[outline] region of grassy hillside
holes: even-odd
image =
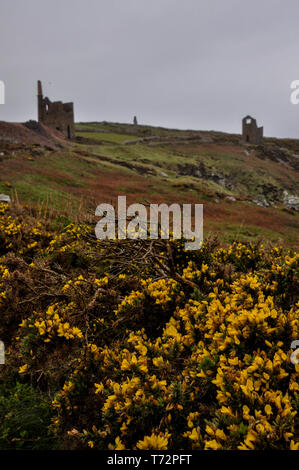
[[[77,124],[77,141],[67,142],[42,128],[45,137],[40,140],[16,125],[13,130],[14,135],[0,144],[0,192],[11,195],[12,205],[0,204],[0,337],[5,346],[5,365],[0,365],[0,449],[133,449],[214,450],[219,449],[298,450],[298,366],[291,362],[291,342],[298,338],[299,327],[298,294],[298,254],[293,250],[298,243],[298,213],[295,209],[299,150],[297,141],[266,139],[261,147],[240,145],[240,136],[211,132],[181,131],[111,123]],[[119,194],[126,194],[129,202],[204,203],[204,244],[202,250],[184,251],[183,240],[98,241],[95,237],[95,207],[101,202],[115,202]],[[26,140],[18,141],[19,129]]]
[[[185,131],[112,123],[78,123],[75,142],[52,148],[28,144],[4,143],[0,144],[0,192],[9,193],[13,199],[37,203],[63,210],[74,217],[79,212],[93,211],[98,203],[116,200],[117,195],[126,193],[129,202],[204,202],[204,226],[205,234],[217,233],[225,243],[236,239],[253,240],[260,236],[292,246],[297,245],[298,215],[285,201],[284,190],[291,196],[298,196],[298,165],[299,141],[292,140],[266,139],[261,147],[240,145],[240,136],[213,132]]]

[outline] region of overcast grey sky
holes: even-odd
[[[290,82],[299,78],[299,0],[32,0],[0,0],[0,79],[6,84],[6,105],[0,105],[0,120],[23,121],[36,118],[36,80],[42,79],[45,95],[53,100],[74,101],[76,121],[108,121],[131,122],[136,113],[139,122],[177,128],[210,129],[240,133],[242,116],[252,114],[260,125],[264,125],[266,136],[299,137],[299,105],[290,104]]]

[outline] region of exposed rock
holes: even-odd
[[[265,197],[261,196],[257,197],[259,198],[253,200],[253,204],[254,203],[259,206],[262,207],[266,208],[271,206],[271,204],[267,201]]]
[[[192,176],[198,178],[202,178],[206,179],[211,180],[218,184],[224,188],[231,190],[233,189],[232,181],[228,181],[227,177],[220,172],[216,172],[212,169],[207,167],[201,161],[198,165],[190,164],[178,165],[178,169],[179,175],[184,176]]]
[[[11,203],[11,200],[9,195],[1,194],[0,195],[0,203],[3,202],[9,204]]]
[[[236,198],[233,196],[226,196],[225,199],[226,200],[230,202],[236,202]]]
[[[228,187],[227,183],[225,178],[218,174],[212,174],[211,177],[211,179],[224,188]]]
[[[261,145],[257,147],[257,151],[256,156],[261,159],[267,158],[273,161],[284,165],[285,166],[298,170],[299,166],[298,162],[298,158],[296,158],[296,155],[292,154],[285,148],[272,145]]]
[[[288,209],[293,209],[297,211],[299,210],[299,197],[294,195],[291,195],[287,192],[289,191],[284,190],[283,193],[283,201],[285,205]]]
[[[168,175],[164,172],[160,172],[160,175],[163,177],[168,178]]]

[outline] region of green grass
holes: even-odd
[[[209,151],[199,145],[195,153],[193,144],[181,146],[179,150],[170,146],[150,146],[146,144],[139,144],[127,146],[121,145],[124,141],[137,138],[137,136],[123,134],[92,132],[88,133],[84,132],[78,134],[105,141],[100,147],[93,146],[92,151],[109,157],[130,162],[137,162],[149,169],[155,170],[159,178],[161,171],[168,172],[169,180],[175,180],[180,166],[191,165],[197,167],[202,161],[208,171],[220,174],[229,179],[233,179],[236,191],[242,194],[248,193],[252,195],[256,194],[260,192],[259,188],[265,183],[273,186],[280,190],[281,184],[277,175],[273,176],[267,172],[267,166],[270,163],[259,160],[259,168],[248,167],[248,157],[241,154],[244,150],[240,148],[240,155],[227,153],[224,143],[222,151]],[[215,182],[208,180],[206,184],[209,190],[230,194],[230,190],[221,186]],[[200,179],[191,177],[193,183],[201,184]],[[114,145],[106,142],[107,141],[116,143]],[[98,128],[98,124],[93,126]],[[88,127],[91,129],[92,125]]]
[[[82,144],[75,142],[70,143],[69,147],[54,151],[45,150],[43,154],[37,155],[32,154],[33,160],[27,160],[30,153],[30,146],[23,151],[16,152],[5,159],[0,177],[0,192],[14,196],[16,191],[20,200],[51,205],[59,209],[70,205],[76,208],[82,200],[82,193],[96,195],[100,188],[97,183],[97,177],[110,179],[107,196],[109,198],[109,188],[122,193],[135,194],[138,200],[143,192],[139,182],[145,180],[144,191],[146,199],[151,194],[169,200],[187,200],[201,201],[215,205],[214,202],[217,198],[220,204],[212,210],[219,211],[220,207],[232,214],[241,211],[237,203],[227,203],[222,199],[226,194],[251,199],[263,194],[265,184],[273,188],[280,195],[285,188],[292,194],[296,194],[298,173],[291,169],[267,158],[263,159],[254,156],[255,149],[251,156],[245,156],[245,148],[238,143],[239,137],[214,132],[201,133],[215,139],[214,143],[169,145],[151,145],[139,143],[135,145],[122,145],[125,141],[137,139],[145,135],[176,136],[190,135],[190,131],[179,131],[143,126],[134,127],[126,123],[77,123],[76,128],[85,131],[77,134],[92,139],[92,145]],[[279,213],[272,209],[266,209],[291,229],[288,234],[285,225],[282,229],[283,236],[292,242],[295,238],[292,224],[297,225],[298,215]],[[275,223],[276,231],[271,233],[266,226],[261,229],[244,231],[244,237],[254,238],[263,233],[268,237],[281,236],[278,227],[280,223]],[[265,144],[275,146],[284,145],[293,153],[297,143],[266,139]],[[238,226],[221,223],[221,229],[231,239],[238,230]],[[202,164],[208,177],[196,177],[182,172],[200,169]],[[223,176],[232,187],[224,187],[217,182],[217,175]],[[113,179],[116,175],[121,179],[113,189]],[[7,181],[11,183],[13,187],[6,186]],[[96,139],[101,145],[95,145]],[[167,174],[167,178],[163,176],[162,172]],[[213,172],[216,177],[213,181]],[[138,188],[136,183],[138,177]]]
[[[49,184],[43,183],[36,185],[29,182],[23,181],[15,181],[14,187],[17,192],[19,197],[28,201],[45,204],[47,202],[52,205],[56,208],[62,208],[65,204],[66,201],[72,200],[67,193],[57,189],[50,188]]]
[[[112,133],[90,132],[77,132],[76,135],[79,136],[87,138],[94,139],[101,141],[107,142],[118,143],[124,143],[125,141],[137,139],[139,138],[138,136],[123,134]]]
[[[263,228],[248,224],[244,225],[243,224],[223,223],[207,222],[205,225],[205,231],[204,236],[217,235],[220,241],[224,243],[231,243],[236,240],[242,242],[249,241],[253,241],[257,239],[266,239],[270,242],[277,243],[281,243],[282,241],[287,244],[294,244],[297,240],[297,231],[290,230],[287,235],[282,232],[280,233],[263,227]]]
[[[51,418],[53,414],[50,399],[29,385],[17,383],[15,384],[1,384],[0,389],[0,450],[25,450],[29,449],[34,450],[49,450],[55,446],[57,448],[58,443],[55,438],[48,430],[51,423]]]

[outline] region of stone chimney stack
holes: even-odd
[[[37,85],[38,91],[37,95],[38,99],[38,120],[40,123],[43,119],[43,100],[42,89],[42,85],[40,80],[38,80]]]

